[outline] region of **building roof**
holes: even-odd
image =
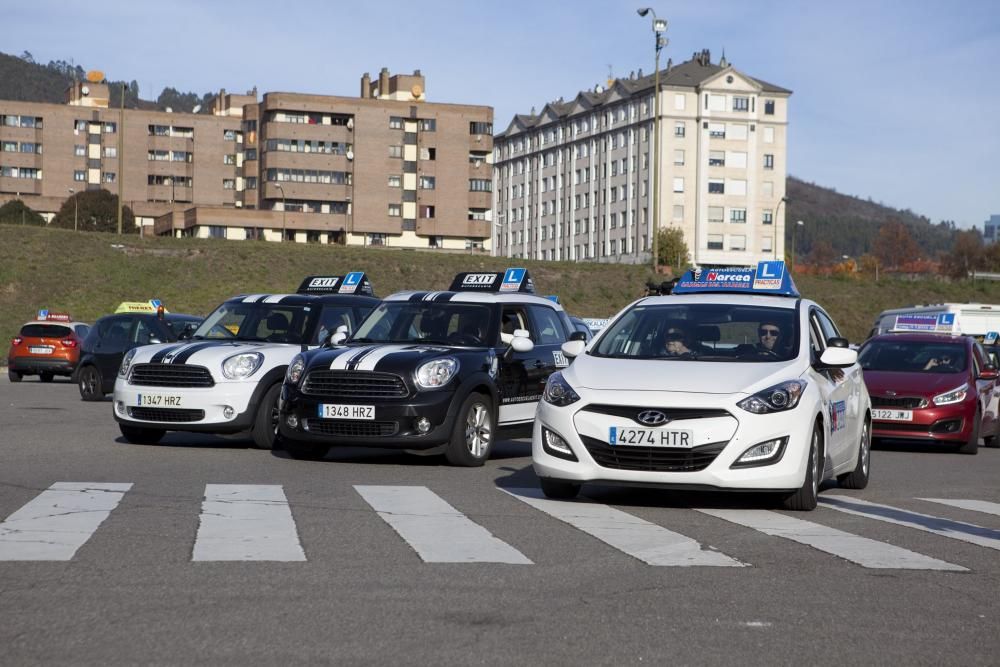
[[[656,74],[640,75],[641,76],[615,79],[608,87],[582,91],[571,101],[566,102],[561,99],[547,103],[540,114],[516,114],[505,132],[496,136],[501,139],[515,125],[527,129],[548,124],[554,120],[574,115],[574,111],[579,105],[597,107],[613,101],[634,96],[653,88]],[[660,74],[660,88],[671,87],[684,87],[697,88],[720,73],[729,70],[759,85],[763,92],[787,95],[791,94],[791,90],[749,76],[737,70],[727,63],[724,56],[720,64],[711,63],[709,50],[693,53],[691,59],[675,66],[669,64]]]

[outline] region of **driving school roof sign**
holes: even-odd
[[[309,276],[304,279],[297,290],[297,294],[348,294],[374,296],[373,289],[369,280],[364,272],[350,272],[343,276],[332,275],[328,276],[318,275]]]
[[[526,293],[534,293],[533,281],[525,268],[509,268],[503,272],[466,272],[457,274],[448,291],[473,291],[511,293],[519,292]]]
[[[955,313],[949,313],[927,314],[911,313],[909,314],[900,314],[896,318],[892,331],[901,332],[905,331],[912,332],[940,332],[951,333],[955,327]]]
[[[754,267],[711,268],[711,269],[696,268],[687,272],[672,290],[672,294],[725,293],[746,293],[798,297],[800,296],[783,261],[761,261]]]

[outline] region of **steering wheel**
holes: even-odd
[[[236,338],[236,334],[224,326],[220,324],[214,324],[210,329],[208,333],[210,337],[214,334],[220,334],[224,337],[229,338]]]
[[[481,344],[481,342],[479,338],[470,334],[459,332],[450,333],[447,338],[448,342],[458,345],[473,346]]]

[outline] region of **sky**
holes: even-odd
[[[979,226],[1000,208],[1000,0],[843,0],[836,2],[813,0],[535,0],[311,1],[146,0],[30,1],[3,0],[0,51],[17,56],[28,50],[37,62],[70,60],[86,69],[101,69],[111,80],[137,80],[142,98],[155,99],[166,85],[185,92],[281,91],[356,96],[362,72],[409,73],[418,68],[425,75],[428,101],[488,105],[495,109],[494,130],[501,132],[515,115],[606,82],[609,72],[622,77],[634,70],[652,71],[654,40],[649,18],[639,18],[635,10],[646,2],[669,24],[662,59],[680,63],[707,47],[716,63],[723,51],[736,70],[794,91],[790,101],[788,173],[803,180],[927,216],[933,223],[951,219],[961,227]]]

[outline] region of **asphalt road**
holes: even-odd
[[[438,460],[362,449],[341,450],[323,462],[302,462],[251,448],[248,439],[171,434],[158,446],[133,446],[121,440],[108,403],[86,404],[66,381],[46,385],[28,379],[19,384],[0,383],[0,521],[0,657],[0,664],[249,664],[299,663],[378,664],[894,664],[997,664],[1000,647],[1000,515],[1000,449],[982,449],[976,457],[904,446],[873,451],[873,483],[862,492],[827,486],[822,496],[885,505],[822,506],[812,513],[775,512],[754,496],[688,494],[586,487],[584,503],[534,506],[532,493],[505,490],[536,487],[526,440],[501,442],[493,460],[481,469],[455,469]],[[83,544],[65,560],[25,560],[10,542],[10,529],[53,497],[56,483],[77,483],[62,492],[97,504],[45,519],[77,528],[37,540],[42,551],[79,537]],[[693,545],[697,555],[727,566],[667,565]],[[284,561],[218,560],[228,547],[231,558],[277,553]],[[498,556],[515,562],[442,562],[458,554],[457,560]],[[241,504],[239,494],[263,493],[278,495]],[[993,503],[961,507],[925,498]],[[98,528],[74,533],[82,524],[104,517]],[[421,515],[429,507],[445,507],[433,520]],[[789,528],[780,517],[809,521]],[[571,523],[587,514],[589,526]]]

